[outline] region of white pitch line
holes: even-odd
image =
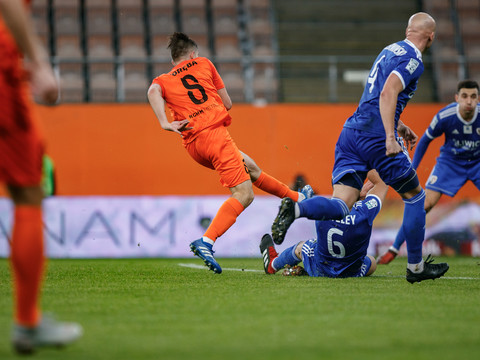
[[[180,263],[177,265],[184,267],[198,269],[203,269],[207,270],[206,266],[205,265],[193,264]],[[264,272],[263,270],[249,269],[228,268],[222,268],[222,270],[236,271],[245,272]]]
[[[194,264],[178,263],[179,266],[190,268],[207,270],[206,266],[204,265]],[[223,270],[245,272],[261,272],[263,273],[265,271],[253,269],[249,269],[227,268],[222,268]],[[458,280],[480,280],[480,278],[466,277],[450,277],[444,276],[439,279]],[[372,275],[372,277],[394,278],[403,278],[406,276],[398,275]]]
[[[480,278],[466,277],[454,277],[444,276],[439,278],[440,279],[459,280],[480,280]],[[372,275],[372,277],[394,278],[403,278],[406,276],[396,275]]]

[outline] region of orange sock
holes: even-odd
[[[225,233],[236,221],[236,219],[241,213],[244,209],[244,207],[236,198],[230,197],[225,201],[219,209],[216,215],[207,229],[204,236],[214,241],[219,237]]]
[[[11,266],[13,271],[14,283],[15,305],[15,320],[17,324],[31,327],[37,325],[40,319],[39,298],[45,259],[44,255],[43,238],[42,207],[36,206],[20,205],[15,208],[15,216],[12,235],[11,254]]]
[[[259,177],[253,184],[260,189],[266,192],[281,198],[289,197],[296,202],[298,201],[299,195],[297,191],[291,190],[288,186],[262,171]]]

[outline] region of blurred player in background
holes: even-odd
[[[408,101],[414,94],[419,79],[423,71],[422,53],[431,46],[435,35],[435,20],[427,13],[416,13],[410,17],[406,30],[406,39],[390,45],[383,49],[374,62],[364,91],[357,110],[345,123],[335,148],[335,161],[332,177],[334,190],[332,199],[317,196],[297,204],[288,199],[283,199],[279,212],[272,226],[273,241],[278,244],[283,242],[286,232],[296,217],[304,217],[317,220],[341,219],[348,215],[350,210],[357,200],[367,174],[370,169],[376,169],[383,181],[397,191],[403,199],[405,206],[402,226],[407,240],[408,260],[406,279],[411,283],[440,277],[449,269],[447,264],[432,264],[422,259],[422,246],[425,230],[425,212],[424,207],[425,193],[419,183],[418,178],[403,143],[404,139],[411,148],[415,145],[417,137],[412,130],[402,123],[400,116]]]
[[[29,78],[34,95],[47,104],[54,104],[58,97],[58,86],[46,55],[33,31],[31,19],[22,0],[0,0],[0,100],[1,104],[0,127],[0,181],[5,183],[15,206],[14,220],[11,241],[11,265],[14,281],[14,322],[12,341],[14,348],[21,353],[30,353],[40,346],[59,346],[68,344],[81,336],[83,330],[78,324],[58,322],[47,316],[43,316],[39,308],[39,300],[45,260],[44,256],[42,210],[43,191],[41,186],[42,172],[43,141],[33,115],[29,86],[25,79]],[[22,54],[26,56],[26,67],[22,67]]]
[[[216,273],[221,273],[222,269],[215,259],[212,248],[216,239],[226,232],[236,221],[236,219],[253,200],[254,196],[252,185],[281,198],[288,197],[298,201],[310,196],[313,191],[310,186],[306,186],[302,192],[293,191],[286,185],[262,171],[251,158],[237,148],[226,127],[230,125],[232,119],[228,112],[232,106],[232,102],[221,78],[215,67],[207,58],[199,57],[197,44],[185,34],[176,32],[171,36],[168,46],[171,52],[173,68],[169,73],[163,74],[154,79],[148,91],[148,99],[159,122],[164,130],[171,131],[181,135],[183,144],[192,158],[200,164],[219,173],[222,185],[229,188],[232,194],[222,205],[201,239],[191,242],[190,247],[194,254],[201,258],[210,269]],[[165,111],[165,102],[170,108],[173,120],[169,123]]]
[[[312,240],[303,241],[283,251],[280,255],[276,252],[272,238],[269,234],[265,234],[261,240],[260,247],[264,263],[264,269],[267,274],[273,274],[286,266],[293,267],[284,272],[285,275],[300,275],[305,274],[314,277],[362,277],[371,275],[376,269],[376,262],[374,258],[367,254],[374,219],[378,214],[387,193],[388,187],[380,178],[374,169],[368,173],[368,181],[364,186],[360,196],[361,200],[356,202],[348,215],[341,220],[315,221],[317,238]],[[305,271],[300,267],[295,266],[303,260]]]
[[[426,183],[425,210],[427,214],[437,203],[443,194],[454,197],[461,187],[469,180],[473,182],[478,189],[480,189],[480,121],[476,122],[480,108],[478,98],[479,86],[476,81],[464,80],[458,84],[454,102],[446,106],[435,115],[431,123],[420,140],[413,158],[413,167],[417,169],[428,147],[432,140],[444,134],[445,140],[435,165]],[[388,264],[396,257],[406,237],[402,227],[397,235],[394,243],[387,252],[378,258],[378,264]]]

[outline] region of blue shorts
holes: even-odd
[[[410,181],[411,178],[416,177],[416,173],[412,166],[407,150],[402,146],[404,151],[393,157],[386,157],[385,139],[384,137],[360,130],[348,128],[343,128],[336,145],[335,152],[335,162],[332,174],[332,183],[335,184],[341,181],[346,174],[354,177],[356,184],[356,188],[361,189],[369,170],[376,169],[382,179],[386,184],[391,186],[401,193],[411,190],[414,187],[407,189],[402,189],[401,184]]]
[[[371,259],[365,255],[363,261],[360,267],[339,273],[330,266],[326,264],[323,260],[319,259],[319,257],[316,253],[316,246],[317,240],[313,239],[305,242],[305,243],[302,247],[302,259],[304,268],[311,277],[330,277],[334,278],[359,277],[364,277],[370,269],[372,264]],[[337,260],[336,265],[341,262],[341,260]],[[345,264],[346,268],[351,264]]]
[[[453,197],[466,182],[470,179],[474,184],[480,191],[480,160],[471,161],[462,159],[456,159],[439,156],[437,161],[426,183],[426,189],[436,191]]]

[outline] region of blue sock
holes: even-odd
[[[397,250],[399,250],[402,245],[405,241],[405,237],[403,229],[403,225],[402,225],[399,230],[397,234],[394,242],[392,246]]]
[[[344,218],[350,211],[348,207],[344,201],[337,198],[333,198],[329,199],[321,196],[315,196],[311,198],[304,200],[298,204],[300,212],[300,217],[305,217],[312,220],[340,220]]]
[[[416,264],[422,262],[422,245],[424,240],[425,232],[426,213],[424,208],[425,196],[423,188],[422,191],[412,198],[404,201],[405,205],[402,228],[407,244],[408,262],[410,264]]]
[[[301,260],[296,256],[295,251],[296,248],[298,244],[295,245],[290,247],[286,249],[272,262],[272,266],[273,266],[275,270],[279,270],[286,266],[287,265],[294,266],[301,262]]]

